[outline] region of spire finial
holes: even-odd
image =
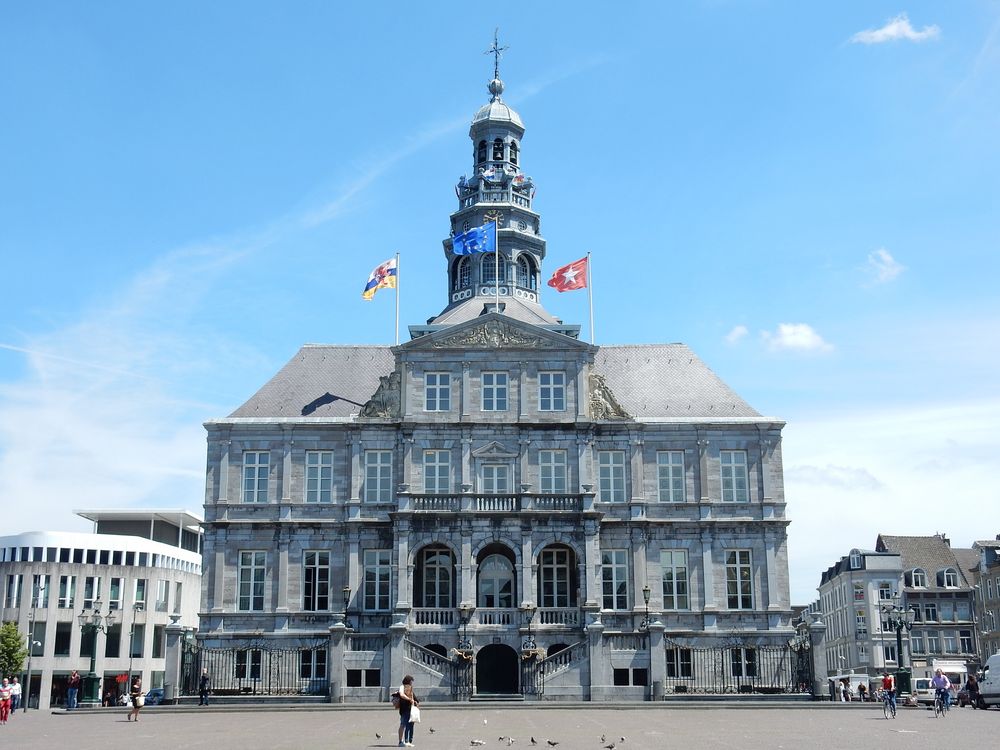
[[[498,98],[503,88],[499,73],[499,62],[503,52],[510,48],[507,46],[499,47],[498,34],[499,28],[495,29],[493,44],[484,54],[493,54],[495,57],[494,78],[490,85],[490,90],[494,99]]]

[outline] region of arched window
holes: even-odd
[[[518,163],[518,145],[516,141],[511,141],[509,149],[510,158],[510,162],[515,165]]]
[[[495,161],[499,161],[504,159],[504,141],[500,138],[498,138],[493,141],[493,154],[492,159]]]
[[[485,283],[494,283],[495,279],[496,261],[496,253],[490,253],[488,254],[482,254],[480,279]],[[499,261],[499,280],[501,284],[507,281],[507,271],[505,259],[501,254]]]
[[[477,163],[484,163],[487,159],[487,143],[485,140],[481,140],[478,144],[476,158]]]
[[[423,549],[419,554],[417,568],[415,572],[415,590],[418,606],[432,608],[453,608],[453,559],[450,550],[441,545],[433,545]]]
[[[471,267],[471,263],[468,257],[462,257],[456,261],[453,279],[453,290],[457,290],[468,287],[470,283]]]
[[[927,585],[927,579],[926,572],[919,568],[917,568],[912,571],[912,587],[919,588],[925,588]]]
[[[527,256],[522,255],[517,262],[517,283],[520,287],[534,290],[536,287],[536,276],[534,270],[534,265]]]
[[[949,568],[941,571],[937,574],[938,585],[947,588],[958,588],[958,573],[953,569]]]
[[[479,583],[478,606],[489,608],[513,608],[514,594],[514,573],[512,563],[502,554],[493,554],[485,558],[479,567]]]

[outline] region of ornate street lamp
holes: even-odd
[[[534,653],[536,649],[536,644],[531,631],[532,622],[534,614],[537,608],[535,604],[526,601],[522,608],[523,617],[527,627],[527,634],[525,639],[522,643],[522,651]]]
[[[645,613],[644,617],[640,623],[639,629],[647,632],[650,624],[649,611],[649,605],[651,594],[651,590],[647,583],[642,590],[645,608]]]
[[[471,651],[472,645],[467,636],[467,627],[470,620],[474,608],[467,603],[463,603],[459,608],[461,624],[463,628],[463,636],[458,646],[459,650],[464,652]]]
[[[890,629],[896,631],[897,655],[897,673],[903,670],[902,632],[904,628],[909,632],[913,628],[914,616],[913,610],[901,608],[899,598],[894,598],[891,603],[881,605],[880,609],[884,618]],[[900,688],[897,683],[897,690]]]
[[[96,673],[97,632],[108,632],[115,622],[114,612],[110,608],[106,616],[101,613],[102,603],[99,599],[94,602],[93,610],[88,614],[85,609],[78,616],[78,621],[84,637],[91,636],[90,672],[83,678],[83,703],[101,704],[99,691],[100,679]]]
[[[135,602],[132,607],[133,611],[133,618],[130,631],[129,644],[129,660],[128,679],[126,685],[126,691],[130,691],[132,683],[133,677],[132,671],[133,667],[134,645],[134,639],[136,620],[136,616],[138,612],[144,611],[144,602]]]

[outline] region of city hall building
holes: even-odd
[[[201,628],[185,680],[205,664],[218,688],[236,692],[325,692],[335,701],[382,701],[405,674],[413,674],[422,695],[459,700],[487,696],[605,700],[658,698],[672,693],[790,691],[803,686],[793,668],[780,420],[759,415],[684,344],[593,345],[579,339],[580,327],[555,318],[543,305],[546,248],[524,163],[522,119],[502,98],[503,84],[497,77],[488,86],[491,98],[471,119],[472,177],[461,179],[440,266],[448,284],[443,309],[398,346],[304,345],[273,378],[228,417],[209,421]],[[493,222],[498,253],[457,254],[460,236]]]

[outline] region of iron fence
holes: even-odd
[[[253,644],[228,648],[184,648],[182,667],[182,695],[198,695],[203,670],[207,670],[211,693],[216,696],[263,695],[325,695],[329,693],[329,669],[326,643],[322,642],[313,647],[287,648],[272,648],[265,644]]]
[[[752,641],[734,641],[715,647],[697,647],[682,641],[665,639],[666,674],[664,688],[664,694],[694,693],[707,694],[733,694],[746,693],[767,694],[809,692],[812,683],[809,673],[809,661],[786,644],[768,644]]]

